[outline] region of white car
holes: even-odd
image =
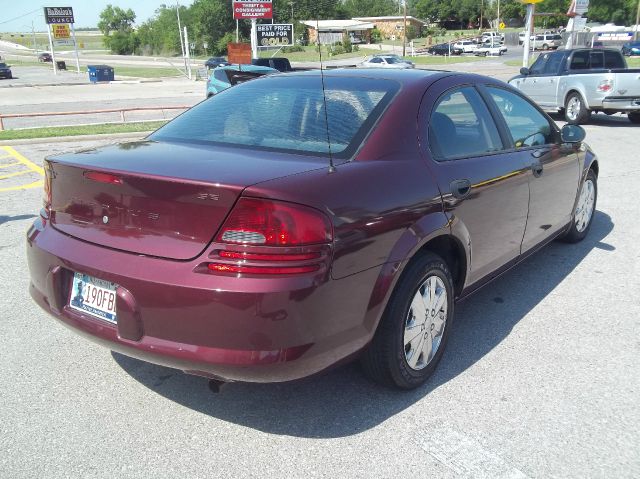
[[[378,68],[401,69],[408,69],[415,68],[415,64],[413,62],[403,59],[397,55],[390,54],[388,55],[376,55],[368,58],[358,65],[358,67],[365,68]]]
[[[459,41],[453,44],[453,48],[459,50],[463,53],[474,53],[478,47],[477,43],[474,42],[470,40],[462,40],[464,41]]]
[[[485,41],[482,45],[478,46],[478,48],[473,52],[477,56],[485,56],[489,55],[494,56],[499,56],[507,52],[507,47],[501,43],[497,41]]]

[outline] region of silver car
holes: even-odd
[[[411,61],[405,60],[400,56],[392,54],[386,55],[376,55],[368,58],[358,65],[358,67],[365,68],[379,68],[402,69],[408,69],[415,68],[415,64]]]

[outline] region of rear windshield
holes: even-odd
[[[325,106],[321,76],[293,76],[263,78],[247,82],[228,89],[195,106],[151,135],[149,139],[161,141],[174,141],[308,153],[326,156],[330,153],[338,158],[348,158],[353,155],[399,88],[399,84],[395,81],[364,78],[325,77],[324,82],[326,101]]]

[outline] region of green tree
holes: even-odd
[[[129,9],[125,11],[119,7],[114,7],[109,3],[106,8],[101,12],[98,27],[104,36],[104,43],[113,53],[120,54],[129,54],[133,53],[137,47],[138,41],[133,26],[136,16],[133,10]]]

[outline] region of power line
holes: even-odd
[[[14,21],[24,17],[32,14],[36,12],[41,11],[41,8],[37,8],[37,9],[13,18],[11,19],[0,22],[0,25]]]

